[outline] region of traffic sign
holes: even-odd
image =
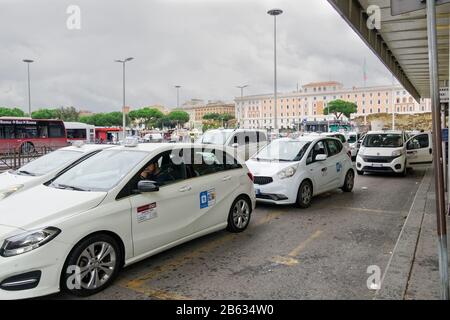
[[[406,13],[412,12],[424,9],[426,8],[426,1],[420,0],[391,0],[391,15],[394,16],[400,15]],[[450,3],[450,0],[436,0],[436,5],[441,5],[443,4]]]

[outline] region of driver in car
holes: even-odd
[[[141,180],[146,180],[158,182],[158,179],[160,175],[161,171],[158,165],[158,163],[152,163],[148,165],[148,167],[143,170],[140,176]]]

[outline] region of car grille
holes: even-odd
[[[372,163],[391,163],[397,157],[389,157],[376,156],[372,157],[363,157],[363,159],[365,162]]]
[[[265,185],[269,184],[273,182],[273,178],[269,177],[263,177],[258,176],[254,177],[254,184],[261,185]]]

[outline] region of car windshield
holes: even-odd
[[[77,151],[61,150],[57,150],[39,158],[33,161],[22,167],[14,173],[21,175],[38,176],[47,174],[66,165],[68,165],[80,157],[81,157],[82,153]]]
[[[259,161],[300,161],[306,152],[308,148],[311,143],[307,141],[296,141],[298,140],[287,141],[275,140],[258,153],[254,158]]]
[[[67,189],[82,191],[109,191],[114,187],[134,168],[149,154],[145,152],[126,150],[128,151],[118,150],[106,150],[89,158],[60,176],[52,182],[51,186],[56,188]]]
[[[209,144],[224,145],[231,135],[232,134],[231,132],[223,131],[207,131],[201,138],[199,142],[205,144]]]
[[[367,135],[365,139],[364,140],[363,145],[364,147],[375,148],[395,148],[402,147],[403,145],[403,140],[401,134],[391,134],[385,133],[387,134],[373,134]]]

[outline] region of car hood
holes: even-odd
[[[397,150],[401,150],[404,148],[400,147],[395,147],[397,148],[363,148],[362,150],[360,149],[361,154],[362,154],[365,156],[381,156],[388,157],[392,156],[392,153]]]
[[[0,174],[0,191],[16,185],[26,184],[40,177],[27,176],[19,175],[15,175],[9,172],[5,172],[5,173]]]
[[[277,175],[281,171],[289,167],[293,166],[297,166],[300,162],[276,162],[262,161],[258,161],[254,159],[251,159],[246,162],[246,164],[249,170],[254,176],[267,176],[271,177]]]
[[[5,239],[16,234],[18,229],[10,226],[0,225],[0,239]],[[0,244],[1,246],[1,241]]]
[[[0,225],[4,225],[12,227],[21,228],[27,230],[44,225],[50,224],[62,219],[78,214],[98,206],[103,200],[107,194],[106,192],[85,192],[59,189],[48,187],[44,185],[40,185],[18,194],[13,197],[9,197],[0,202]]]

